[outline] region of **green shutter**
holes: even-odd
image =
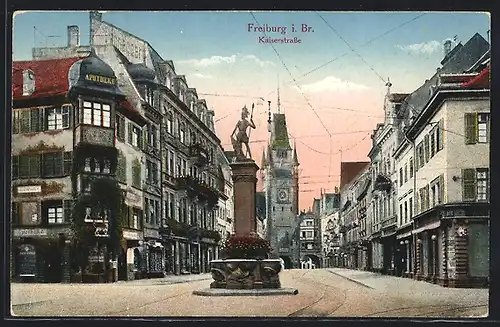
[[[39,117],[40,113],[38,109],[31,109],[30,111],[31,127],[30,125],[31,132],[40,132],[41,130],[40,119]]]
[[[464,130],[465,140],[465,144],[475,144],[477,139],[477,127],[476,129],[477,120],[476,113],[466,113],[464,116],[465,132]]]
[[[29,177],[40,177],[41,175],[41,155],[33,155],[28,157],[29,163]]]
[[[132,133],[133,125],[132,123],[128,123],[128,143],[131,144],[132,144]]]
[[[429,136],[428,134],[424,136],[424,162],[426,163],[428,162],[430,157],[429,152],[430,148],[429,143]]]
[[[476,198],[476,173],[475,169],[462,169],[462,183],[463,197],[463,201],[468,201],[475,200]]]
[[[16,156],[12,156],[12,179],[15,179],[19,178],[19,156],[15,155]]]
[[[439,190],[440,194],[439,195],[440,199],[440,203],[446,203],[445,200],[445,185],[444,176],[442,173],[439,177]]]

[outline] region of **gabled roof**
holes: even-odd
[[[440,74],[447,73],[462,73],[466,71],[478,61],[490,48],[489,43],[478,33],[477,33],[461,47],[461,45],[456,47],[449,53],[449,57],[444,63],[442,67],[429,79],[420,87],[409,95],[403,103],[405,117],[400,118],[408,118],[409,111],[413,112],[415,116],[419,114],[431,97],[430,87],[437,85]]]
[[[74,63],[87,56],[83,56],[60,59],[41,60],[21,61],[17,61],[13,62],[12,84],[13,96],[14,101],[21,100],[47,97],[51,96],[64,95],[69,91],[69,70]],[[23,96],[23,71],[30,70],[35,74],[35,90],[30,96]]]
[[[342,189],[345,185],[350,183],[363,169],[367,168],[370,164],[370,162],[341,162],[341,175],[340,188]]]

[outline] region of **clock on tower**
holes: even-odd
[[[288,203],[289,201],[289,193],[288,189],[279,189],[278,192],[278,202],[283,203]]]

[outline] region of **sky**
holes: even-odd
[[[280,94],[280,112],[286,114],[288,131],[297,148],[300,164],[300,210],[310,208],[314,197],[318,198],[321,191],[332,192],[340,183],[340,161],[369,161],[367,155],[371,146],[371,134],[377,123],[383,122],[383,99],[387,91],[386,82],[390,79],[392,92],[411,93],[435,73],[443,57],[443,41],[450,38],[465,44],[476,32],[488,39],[487,32],[490,28],[490,17],[487,13],[351,12],[103,12],[103,19],[149,42],[165,60],[173,60],[177,74],[186,75],[189,87],[195,87],[200,97],[204,97],[209,107],[215,111],[216,131],[224,148],[231,151],[230,135],[243,106],[255,105],[253,117],[257,127],[250,135],[253,158],[260,164],[262,152],[268,141],[267,122],[268,101],[271,101],[271,112],[277,112],[277,89]],[[31,60],[32,47],[65,46],[67,41],[67,25],[80,26],[81,45],[89,44],[89,12],[24,12],[14,15],[13,60]],[[301,43],[262,43],[264,37],[300,39]],[[254,26],[270,27],[268,32],[255,31]],[[308,27],[302,32],[304,23]]]

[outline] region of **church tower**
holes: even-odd
[[[292,150],[289,137],[285,114],[281,112],[279,94],[278,90],[278,98],[277,113],[271,114],[271,105],[269,101],[268,124],[268,129],[270,133],[267,149],[263,155],[262,166],[261,168],[263,180],[264,191],[266,195],[266,237],[270,242],[273,249],[273,255],[283,258],[286,267],[292,267],[299,259],[295,258],[293,248],[297,246],[293,241],[293,236],[297,227],[298,203],[299,192],[298,183],[298,168],[299,164],[295,144]]]

